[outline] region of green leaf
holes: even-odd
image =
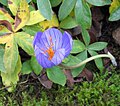
[[[85,45],[79,40],[73,40],[73,45],[71,53],[78,53],[84,50],[85,50]]]
[[[103,63],[103,62],[101,58],[96,59],[94,60],[97,67],[101,72],[104,68]],[[98,55],[98,53],[94,51],[90,50],[87,51],[91,54],[89,55],[93,56]]]
[[[57,84],[59,84],[63,86],[66,84],[66,77],[63,72],[59,67],[55,66],[56,67],[46,69],[48,78],[52,81]]]
[[[82,36],[86,46],[88,46],[90,43],[90,36],[87,30],[83,28],[82,29]]]
[[[26,26],[22,28],[24,32],[25,32],[30,35],[33,36],[39,31],[42,31],[42,27],[38,24],[36,24],[34,25]]]
[[[113,0],[113,2],[112,2],[110,7],[109,10],[110,14],[109,21],[116,21],[120,19],[120,1],[118,0]]]
[[[87,2],[95,6],[102,6],[111,4],[111,0],[96,0],[98,1],[94,0],[86,0]]]
[[[33,37],[28,34],[24,32],[17,32],[19,33],[15,33],[15,35],[16,41],[21,48],[30,55],[34,55],[34,51],[32,43],[33,41]]]
[[[20,3],[20,4],[17,10],[17,15],[16,13],[15,19],[14,32],[16,32],[23,27],[24,27],[29,20],[30,16],[29,7],[28,2],[27,4],[26,0],[21,0]]]
[[[0,48],[0,70],[1,72],[5,72],[6,71],[5,68],[3,61],[4,51],[4,49]]]
[[[72,73],[73,77],[77,77],[82,71],[85,67],[86,64],[85,64],[80,67],[73,69],[72,68]],[[81,62],[86,59],[87,59],[87,51],[84,51],[82,52],[76,56],[77,58],[81,60]]]
[[[30,18],[28,22],[27,21],[26,25],[31,25],[44,21],[45,19],[41,14],[39,11],[39,10],[35,11],[31,11],[30,14]]]
[[[30,4],[31,0],[26,0],[28,4],[29,2]]]
[[[103,49],[107,46],[107,43],[105,42],[96,42],[92,44],[91,43],[88,47],[88,50],[92,50],[99,51]]]
[[[62,20],[60,24],[60,28],[66,29],[70,29],[75,27],[78,26],[78,25],[75,19],[70,16],[67,17],[63,20]]]
[[[40,63],[39,65],[36,59],[36,57],[32,56],[30,63],[32,68],[35,73],[35,74],[39,75],[42,70],[42,66],[41,68]]]
[[[81,62],[82,60],[74,56],[70,55],[67,57],[68,59],[66,62],[65,60],[63,64],[67,66],[72,66],[77,64]]]
[[[9,5],[8,4],[8,0],[0,0],[0,3],[4,5],[5,6]]]
[[[63,0],[50,0],[51,6],[54,7],[58,6],[62,1]]]
[[[33,71],[32,70],[30,63],[30,60],[28,60],[24,62],[22,66],[21,72],[23,75],[25,74],[29,74]]]
[[[75,5],[76,1],[77,0],[63,0],[63,1],[60,7],[58,14],[59,19],[62,20],[66,18],[70,13],[73,9]]]
[[[49,20],[53,19],[52,18],[52,10],[51,5],[49,0],[37,0],[37,6],[40,12],[43,16]]]
[[[92,21],[90,8],[88,4],[86,4],[88,3],[84,1],[86,0],[77,0],[75,8],[75,17],[78,23],[81,27],[85,29],[89,29],[91,26],[91,21]]]
[[[20,56],[18,56],[18,60],[15,68],[13,72],[11,72],[6,70],[6,73],[2,72],[1,73],[2,80],[3,84],[7,87],[10,86],[10,87],[6,89],[10,92],[12,92],[16,86],[17,82],[18,80],[19,82],[19,78],[18,74],[19,74],[21,70],[21,65],[22,67],[21,62]]]
[[[7,43],[6,43],[5,47],[4,60],[4,64],[6,71],[13,72],[15,69],[16,63],[17,65],[18,57],[18,53],[19,55],[18,51],[18,47],[16,42],[15,41],[14,35],[11,35],[11,37]]]

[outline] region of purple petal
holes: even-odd
[[[51,61],[56,65],[57,65],[61,63],[65,56],[65,49],[63,48],[61,49],[57,49],[59,50],[55,51],[55,53]]]
[[[33,43],[33,47],[35,47],[36,43],[39,43],[42,35],[44,33],[40,32],[37,32],[34,38]]]
[[[48,58],[41,53],[40,54],[36,56],[36,58],[39,64],[44,68],[52,68],[50,67],[55,66],[55,64],[49,60],[48,59]]]
[[[70,34],[66,32],[64,32],[62,39],[63,40],[62,43],[62,48],[66,49],[65,50],[65,57],[67,57],[70,53],[71,49],[72,51],[72,46],[73,42],[72,38]]]
[[[34,48],[35,54],[36,56],[40,54],[41,52],[44,56],[48,57],[47,53],[44,53],[44,52],[39,46],[35,45],[35,50]]]
[[[48,42],[49,47],[51,42],[50,41],[50,36],[52,38],[53,48],[53,50],[56,50],[61,48],[62,44],[62,34],[58,29],[52,28],[47,29],[45,32],[44,31],[42,38],[44,36],[46,39],[47,44]]]

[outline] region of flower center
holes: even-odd
[[[55,52],[54,51],[52,48],[54,46],[52,41],[52,37],[50,36],[49,38],[50,42],[50,46],[46,48],[48,49],[46,50],[43,49],[44,53],[47,53],[49,57],[48,56],[48,60],[51,60],[53,57]]]

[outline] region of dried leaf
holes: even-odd
[[[9,31],[13,32],[11,23],[9,21],[5,20],[0,20],[0,25],[2,25],[6,27]]]
[[[23,1],[21,0],[8,0],[8,6],[14,16],[16,15],[19,5],[20,1]]]
[[[93,73],[87,69],[86,68],[81,72],[83,73],[80,73],[79,77],[84,77],[88,80],[86,81],[92,81],[93,79]]]
[[[0,20],[6,20],[12,23],[14,22],[14,20],[8,13],[4,8],[0,8]]]
[[[53,84],[53,82],[49,80],[46,74],[47,73],[42,72],[41,76],[39,77],[38,78],[38,79],[43,86],[49,89],[51,89]]]
[[[67,78],[67,85],[71,87],[74,85],[74,81],[75,82],[71,73],[71,70],[63,70],[63,71]]]
[[[25,1],[27,0],[21,0],[20,5],[17,12],[15,19],[15,27],[14,25],[15,32],[22,28],[24,26],[25,26],[28,21],[30,17],[29,6],[27,2]]]
[[[11,37],[10,33],[9,35],[0,36],[0,44],[4,44],[8,42],[11,38]]]
[[[38,24],[41,26],[42,30],[43,31],[48,28],[54,27],[58,27],[59,25],[58,19],[57,18],[55,14],[54,14],[52,18],[52,20],[49,20],[41,22]]]

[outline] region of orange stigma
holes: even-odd
[[[51,35],[49,38],[50,42],[50,46],[46,48],[49,48],[43,52],[46,53],[48,53],[49,57],[48,56],[48,60],[51,60],[53,57],[55,52],[54,52],[52,48],[54,45],[53,46]]]

